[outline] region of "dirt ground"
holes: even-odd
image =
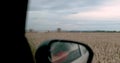
[[[40,32],[32,33],[28,32],[30,33],[26,33],[26,36],[31,46],[31,48],[33,52],[34,55],[35,50],[43,41],[53,39],[63,39],[75,41],[81,42],[87,44],[91,47],[94,52],[94,56],[93,61],[92,63],[120,63],[120,33],[96,33],[98,32],[93,33],[78,32],[74,33],[76,32],[72,33],[73,32],[69,33],[71,32]]]

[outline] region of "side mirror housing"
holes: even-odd
[[[42,42],[44,43],[40,45],[36,51],[35,55],[36,63],[42,63],[40,62],[45,63],[91,63],[93,58],[93,54],[94,56],[92,49],[87,45],[80,42],[73,41],[67,40],[62,40],[56,39],[58,40],[53,40]]]

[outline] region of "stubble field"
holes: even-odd
[[[87,44],[91,47],[94,52],[94,56],[93,61],[92,63],[120,63],[120,33],[101,33],[95,32],[97,33],[92,33],[78,32],[79,33],[75,32],[77,33],[63,32],[42,32],[32,33],[28,32],[30,33],[26,33],[26,36],[28,40],[34,55],[36,49],[43,41],[53,39],[63,39],[75,41],[81,42]]]

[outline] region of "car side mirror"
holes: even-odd
[[[93,52],[91,48],[87,45],[79,42],[66,40],[52,40],[48,41],[42,42],[44,43],[40,45],[36,51],[35,55],[36,63],[91,63],[93,58]]]

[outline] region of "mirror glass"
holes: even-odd
[[[52,43],[50,50],[51,54],[51,62],[54,63],[87,63],[87,62],[89,55],[88,51],[85,46],[75,43],[63,42],[54,42],[56,43]]]

